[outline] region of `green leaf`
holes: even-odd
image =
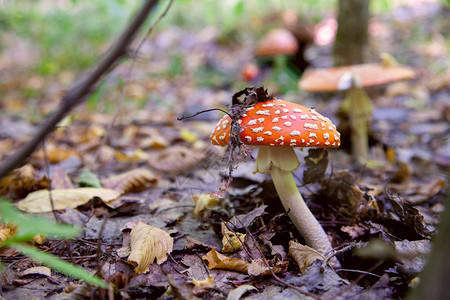
[[[59,224],[43,217],[25,216],[16,209],[14,207],[6,198],[0,198],[0,216],[2,220],[15,225],[18,226],[19,230],[16,236],[14,237],[15,241],[22,241],[29,240],[36,235],[43,234],[54,237],[63,238],[70,238],[78,234],[79,230],[71,225],[67,224]]]
[[[93,173],[88,170],[84,169],[77,179],[77,182],[80,187],[90,187],[101,188],[102,186],[100,181],[98,177]]]
[[[22,253],[27,256],[42,264],[52,268],[66,275],[80,279],[86,282],[105,289],[109,288],[109,284],[101,279],[91,274],[85,270],[78,266],[73,265],[50,254],[41,251],[33,247],[20,244],[14,244],[9,245]]]

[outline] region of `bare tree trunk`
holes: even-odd
[[[336,66],[357,64],[365,62],[368,55],[368,32],[369,10],[369,4],[370,0],[339,0],[338,3],[339,7],[338,20],[338,29],[333,51],[334,59],[334,65]]]

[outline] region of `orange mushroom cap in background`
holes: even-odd
[[[246,145],[284,147],[338,147],[340,144],[340,135],[335,126],[330,119],[323,116],[314,110],[298,104],[276,99],[258,103],[245,109],[246,113],[237,121],[243,130],[239,135],[241,141]],[[211,135],[211,140],[214,145],[227,146],[230,138],[231,119],[227,114],[217,124]]]
[[[357,76],[360,81],[362,87],[367,87],[385,84],[397,81],[411,79],[415,77],[415,72],[410,68],[404,66],[394,65],[390,65],[386,66],[382,64],[358,64],[360,65],[344,66],[331,68],[311,69],[307,70],[300,80],[299,82],[299,86],[303,91],[312,92],[328,92],[340,90],[339,84],[344,75],[351,73]]]

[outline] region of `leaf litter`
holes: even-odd
[[[190,36],[191,40],[187,42],[181,29],[170,29],[160,33],[147,49],[162,60],[149,60],[132,75],[133,82],[127,89],[127,95],[135,99],[154,94],[164,100],[166,107],[153,98],[146,102],[144,109],[122,108],[118,125],[112,130],[107,144],[99,146],[111,117],[106,113],[87,114],[81,110],[73,113],[67,129],[58,131],[45,143],[51,172],[47,174],[43,151],[33,154],[28,163],[0,181],[2,194],[15,199],[37,198],[35,204],[18,204],[27,211],[52,211],[47,190],[32,194],[51,185],[54,203],[61,212],[56,212],[60,220],[83,228],[83,235],[70,243],[71,255],[60,241],[47,237],[39,248],[77,261],[85,268],[94,272],[97,266],[103,266],[103,277],[117,284],[116,294],[125,298],[198,299],[264,299],[309,298],[308,293],[321,298],[368,298],[377,299],[402,298],[414,277],[421,271],[432,248],[430,240],[434,235],[442,209],[449,163],[445,130],[449,111],[445,101],[449,94],[447,76],[431,76],[416,84],[427,90],[411,92],[411,87],[391,87],[378,101],[372,128],[381,144],[374,146],[381,168],[363,167],[349,163],[348,157],[342,149],[327,153],[309,149],[305,164],[296,173],[302,193],[336,247],[355,240],[370,243],[362,249],[338,254],[343,269],[322,268],[322,258],[300,244],[304,243],[276,200],[271,202],[271,184],[262,176],[253,176],[250,164],[241,163],[245,168],[229,184],[227,160],[222,151],[210,146],[208,136],[220,114],[213,114],[198,121],[175,122],[176,116],[194,106],[206,109],[231,104],[232,94],[243,87],[216,84],[212,87],[200,87],[188,76],[148,79],[147,72],[152,74],[171,61],[166,52],[179,47],[183,55],[193,59],[184,66],[187,73],[202,69],[205,64],[239,69],[234,61],[244,57],[232,47],[218,43],[219,36],[207,30]],[[57,286],[60,297],[74,293],[59,273],[51,284],[46,278],[20,278],[24,271],[37,267],[16,254],[1,251],[2,261],[18,265],[17,269],[9,267],[5,273],[16,290],[21,285],[36,288],[43,284],[47,294]],[[17,133],[7,129],[10,125],[0,128],[0,148],[8,149],[19,144],[34,131],[34,126],[25,120],[15,121],[2,111],[2,124],[10,123],[18,126]],[[147,233],[159,230],[160,241],[173,241],[173,248],[158,246],[149,251],[157,238],[146,235],[136,240],[138,256],[131,265],[123,261],[130,254],[125,245],[130,242],[132,227],[123,229],[129,221],[144,225]],[[111,193],[106,195],[96,193],[72,198],[74,192],[84,189],[75,184],[92,184],[91,179],[76,182],[84,167],[89,169]],[[221,187],[222,173],[228,190],[219,201],[193,200],[197,195],[207,195]],[[318,111],[329,111],[336,103],[335,98],[325,102],[311,96]],[[136,203],[135,209],[119,211],[123,204]],[[404,121],[408,115],[421,122],[415,125]],[[78,292],[88,296],[89,287],[80,286]],[[186,43],[197,43],[195,49],[183,50]],[[231,53],[239,54],[220,63],[216,57],[231,57]],[[269,90],[277,93],[277,86],[269,82]],[[282,283],[274,280],[271,270],[281,279]],[[113,87],[107,96],[116,97]],[[10,150],[0,153],[2,161]],[[13,298],[13,288],[5,293]],[[121,78],[120,70],[111,77]],[[285,97],[298,98],[297,93]],[[92,201],[93,196],[104,201]],[[361,255],[364,248],[369,254]]]

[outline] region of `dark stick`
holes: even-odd
[[[31,140],[24,145],[13,155],[7,158],[0,167],[0,178],[4,176],[9,172],[20,165],[20,163],[34,152],[48,134],[53,131],[55,127],[69,112],[86,99],[86,96],[91,94],[96,88],[96,84],[113,66],[122,56],[126,55],[127,49],[139,29],[158,2],[158,0],[146,0],[132,22],[121,35],[117,41],[100,61],[95,69],[75,83],[62,99],[61,103],[55,113],[49,116],[36,133]]]

